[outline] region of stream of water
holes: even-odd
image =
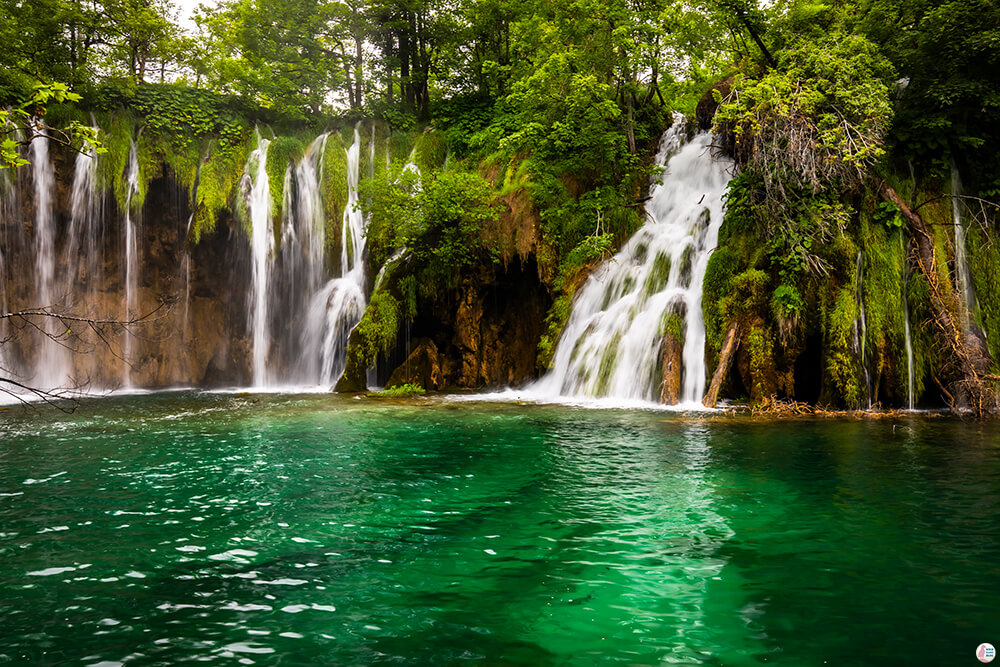
[[[602,264],[585,283],[574,300],[572,312],[554,353],[552,370],[530,389],[543,396],[590,397],[648,401],[658,401],[660,341],[672,315],[683,322],[683,366],[681,403],[699,405],[706,386],[705,332],[701,303],[702,285],[708,260],[715,248],[723,216],[723,196],[730,178],[728,161],[712,157],[710,134],[702,134],[686,142],[686,122],[681,117],[663,136],[656,161],[663,168],[662,183],[652,187],[647,208],[649,221],[610,259]]]

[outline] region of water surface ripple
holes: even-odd
[[[1000,426],[944,420],[763,422],[721,417],[691,418],[655,412],[427,401],[387,402],[321,396],[163,394],[88,402],[76,415],[6,411],[0,420],[0,662],[12,664],[175,664],[190,661],[224,664],[337,665],[407,664],[542,665],[971,664],[979,642],[1000,643]]]

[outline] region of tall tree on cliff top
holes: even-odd
[[[17,97],[26,95],[35,81],[63,81],[77,88],[108,78],[126,78],[135,83],[143,81],[149,72],[151,60],[168,61],[176,58],[169,44],[178,31],[172,20],[173,10],[169,0],[84,0],[24,2],[0,0],[4,21],[0,22],[0,37],[4,45],[0,60],[0,94]]]
[[[321,110],[333,95],[344,90],[347,80],[344,67],[346,27],[336,20],[343,7],[338,3],[315,0],[229,0],[210,10],[203,6],[194,18],[203,35],[214,47],[192,64],[208,86],[220,91],[246,96],[266,108],[272,108],[292,116]]]

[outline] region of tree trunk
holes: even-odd
[[[341,49],[341,61],[343,65],[349,101],[349,105],[351,109],[357,109],[357,104],[355,98],[352,69],[350,61],[346,54]]]
[[[674,405],[679,403],[681,395],[682,370],[683,364],[683,345],[674,334],[669,333],[663,336],[660,355],[661,373],[660,402],[669,405]]]
[[[969,332],[962,331],[960,314],[963,306],[950,286],[942,283],[938,275],[933,240],[926,224],[919,215],[912,211],[891,186],[883,182],[880,191],[882,198],[898,207],[907,223],[909,233],[916,246],[915,257],[918,268],[927,281],[929,288],[931,311],[943,348],[950,363],[950,367],[943,369],[945,382],[949,385],[948,391],[951,410],[958,412],[963,409],[961,396],[966,398],[969,408],[980,417],[997,410],[997,398],[995,390],[988,378],[989,361],[981,345],[970,344]]]
[[[634,118],[633,114],[634,96],[631,90],[625,92],[627,114],[626,117],[626,130],[629,152],[633,156],[636,152],[636,144],[634,132]]]
[[[385,69],[385,101],[388,106],[391,106],[393,102],[393,76],[394,66],[393,62],[394,52],[394,41],[392,33],[387,31],[383,50],[383,62]]]
[[[407,17],[406,27],[399,34],[400,85],[400,98],[404,105],[412,108],[412,93],[410,83],[410,60],[411,56],[410,49],[409,19]]]
[[[724,338],[719,357],[719,361],[711,382],[702,402],[704,406],[711,408],[716,407],[722,384],[728,374],[739,343],[740,335],[740,328],[737,321],[732,321]]]
[[[356,34],[355,39],[356,46],[355,55],[355,101],[359,109],[362,103],[362,87],[363,69],[362,36]]]

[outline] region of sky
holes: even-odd
[[[180,25],[187,30],[193,31],[195,26],[191,18],[194,11],[200,3],[207,0],[173,0],[173,4],[178,12],[177,20]],[[205,3],[210,4],[210,2]]]

